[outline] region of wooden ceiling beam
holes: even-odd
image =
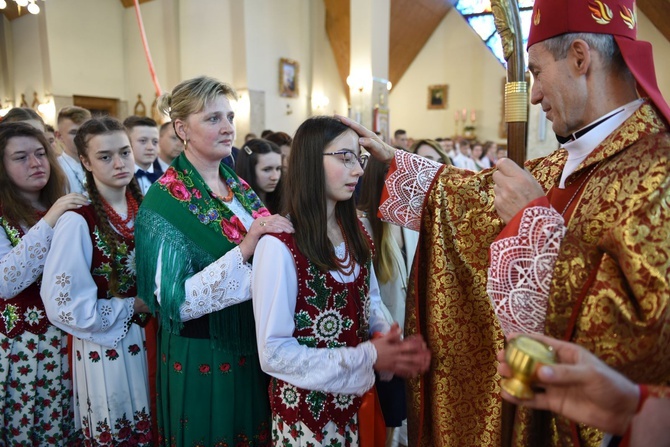
[[[649,19],[668,41],[670,41],[670,0],[637,0],[637,6]]]
[[[126,8],[134,7],[134,0],[120,0],[125,9]],[[139,1],[140,4],[151,1],[153,0],[139,0]]]
[[[350,22],[350,4],[349,0],[324,0],[326,12],[325,24],[327,33],[337,66],[339,75],[349,101],[349,88],[346,82],[350,68],[350,47],[351,43]]]
[[[397,84],[445,16],[453,6],[456,0],[391,0],[390,34],[389,49],[389,79],[393,85]]]

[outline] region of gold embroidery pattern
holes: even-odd
[[[670,379],[670,330],[668,306],[670,285],[670,134],[655,111],[647,102],[617,132],[606,139],[579,167],[578,172],[602,161],[602,165],[585,186],[571,220],[555,267],[547,314],[546,333],[562,339],[579,294],[601,253],[605,253],[594,281],[577,315],[574,341],[584,346],[634,380],[646,383],[668,383]],[[493,206],[491,172],[474,175],[447,167],[438,177],[428,197],[422,219],[422,232],[411,276],[406,322],[407,334],[422,332],[433,354],[431,369],[421,380],[408,381],[410,396],[408,418],[410,445],[420,447],[500,445],[501,405],[495,355],[502,346],[503,337],[486,291],[486,272],[488,265],[488,248],[503,226]],[[525,163],[547,192],[557,181],[566,160],[566,151],[559,150],[547,157]],[[561,418],[550,418],[548,436],[552,445],[571,445],[569,422]],[[531,414],[521,409],[517,412],[515,445],[526,445]],[[597,446],[603,436],[599,431],[579,427],[583,446]]]

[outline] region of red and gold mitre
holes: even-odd
[[[620,48],[623,58],[636,80],[641,95],[648,96],[668,122],[670,122],[670,108],[661,94],[656,80],[651,43],[637,40],[637,14],[634,0],[535,0],[528,39],[528,48],[537,43],[562,34],[571,33],[595,33],[612,35]]]

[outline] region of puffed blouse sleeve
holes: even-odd
[[[43,272],[44,265],[51,242],[54,230],[45,220],[41,220],[27,231],[19,243],[14,247],[5,231],[0,229],[0,299],[7,300],[13,298],[35,282]]]
[[[287,247],[276,238],[267,236],[260,239],[255,251],[252,272],[252,284],[253,304],[256,326],[258,349],[262,369],[268,374],[304,389],[335,393],[362,395],[373,386],[375,381],[373,366],[377,359],[376,348],[369,342],[364,342],[355,347],[344,347],[329,349],[313,348],[302,345],[292,336],[295,328],[294,319],[298,288],[296,268],[292,257]],[[389,327],[378,310],[374,310],[374,328],[382,330]],[[370,309],[377,309],[372,301]]]
[[[85,219],[79,213],[67,212],[59,219],[55,229],[50,251],[45,264],[41,290],[41,294],[49,320],[56,326],[77,337],[108,347],[115,347],[120,340],[125,337],[133,312],[134,298],[126,298],[114,297],[110,299],[98,299],[98,289],[90,273],[93,251],[91,236]]]

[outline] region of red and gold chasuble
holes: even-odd
[[[369,265],[361,265],[360,272],[354,282],[346,284],[336,281],[329,273],[321,271],[297,250],[293,236],[286,233],[272,235],[282,241],[289,249],[295,262],[297,272],[298,294],[295,311],[295,329],[293,335],[301,345],[318,348],[354,347],[368,339],[369,327],[369,288],[370,284]],[[338,427],[344,427],[350,422],[361,406],[361,398],[355,395],[328,393],[303,389],[273,377],[269,387],[270,402],[273,414],[279,414],[283,421],[290,425],[300,421],[314,433],[320,433],[325,425],[330,421],[335,422]]]
[[[567,182],[579,182],[586,171],[599,164],[571,205],[572,211],[548,285],[544,333],[580,344],[637,383],[667,384],[670,380],[670,332],[668,302],[670,294],[670,142],[668,126],[647,102],[592,152]],[[503,333],[486,290],[489,248],[504,227],[494,208],[492,169],[476,174],[446,166],[435,176],[421,207],[421,235],[411,275],[407,307],[406,333],[422,333],[433,355],[430,371],[419,379],[409,381],[410,406],[408,415],[410,445],[426,447],[500,445],[502,404],[495,355],[503,346]],[[541,439],[530,440],[531,411],[519,409],[515,426],[515,445],[572,445],[598,446],[603,436],[599,431],[581,426],[573,429],[566,419],[552,415],[540,431]],[[567,157],[562,149],[542,158],[525,164],[547,193],[558,181]],[[390,206],[399,216],[407,211]],[[387,186],[395,174],[391,170]]]

